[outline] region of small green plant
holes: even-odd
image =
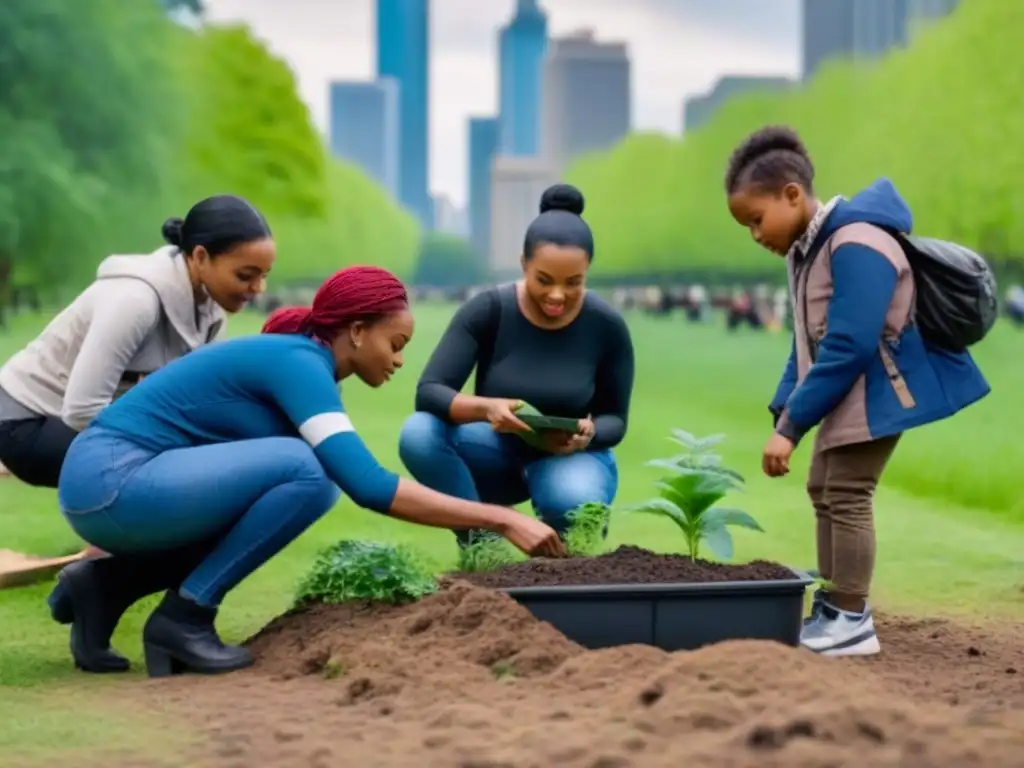
[[[698,438],[681,429],[673,429],[671,439],[684,448],[684,452],[670,458],[650,460],[646,465],[666,470],[670,473],[654,484],[659,490],[659,497],[640,504],[627,511],[660,515],[671,519],[682,531],[690,558],[697,559],[703,542],[718,559],[727,560],[733,556],[734,546],[730,525],[763,532],[761,526],[748,514],[740,510],[714,506],[731,491],[743,491],[744,479],[740,474],[723,466],[721,456],[711,450],[725,438],[724,434]]]
[[[567,516],[570,524],[565,537],[566,546],[570,555],[576,557],[592,556],[598,553],[603,545],[603,535],[610,521],[611,509],[609,505],[598,502],[587,502],[570,511]]]
[[[491,671],[496,680],[509,680],[515,678],[516,675],[514,663],[510,660],[502,660],[494,663],[491,667]]]
[[[300,606],[316,603],[340,603],[359,600],[396,604],[414,601],[437,590],[437,581],[413,551],[395,545],[370,541],[343,540],[319,553],[309,572],[299,584],[295,604]]]
[[[835,592],[836,590],[835,584],[831,580],[823,578],[820,575],[814,578],[815,589],[825,592]]]
[[[334,679],[338,677],[343,676],[348,673],[348,665],[344,660],[332,655],[325,664],[323,670],[323,676],[327,679]]]
[[[458,571],[465,573],[472,573],[489,572],[518,561],[517,551],[504,538],[488,531],[474,531],[470,533],[468,544],[459,547],[458,564]]]

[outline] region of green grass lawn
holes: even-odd
[[[875,601],[890,611],[1024,615],[1024,509],[1016,477],[1024,462],[1024,403],[1024,364],[1012,362],[1024,341],[1013,329],[1000,325],[976,353],[995,390],[989,398],[954,419],[910,434],[902,441],[877,497],[879,548]],[[761,450],[772,429],[767,407],[788,351],[788,338],[746,331],[731,336],[720,327],[692,327],[681,320],[631,317],[638,367],[628,438],[617,451],[621,478],[619,503],[640,501],[650,494],[655,472],[642,466],[647,459],[671,454],[668,429],[678,426],[696,434],[727,433],[722,449],[728,463],[748,477],[747,493],[729,502],[753,514],[767,531],[763,534],[737,532],[737,559],[763,557],[802,567],[814,566],[813,519],[803,488],[810,443],[797,454],[790,477],[772,481],[759,474]],[[50,622],[43,601],[51,585],[0,590],[0,749],[88,740],[87,729],[71,729],[59,713],[67,710],[66,690],[83,691],[83,676],[72,669],[66,648],[67,630]],[[451,534],[396,522],[343,503],[230,595],[219,625],[227,640],[242,640],[288,606],[297,580],[320,548],[343,537],[366,537],[409,542],[443,568],[454,564],[455,548]],[[363,437],[386,466],[403,471],[397,458],[396,435],[412,404],[416,377],[450,315],[450,308],[426,306],[417,310],[417,337],[409,348],[405,369],[393,383],[374,393],[355,381],[346,385],[346,405]],[[10,480],[0,481],[0,546],[47,555],[76,549],[79,543],[64,525],[52,491],[34,490]],[[660,551],[679,550],[681,541],[669,522],[638,516],[613,521],[610,545],[631,542]],[[136,605],[120,625],[115,646],[139,661],[141,628],[153,600]],[[39,330],[42,319],[23,317],[0,340],[2,361]],[[261,318],[250,316],[233,323],[234,333],[257,333]]]

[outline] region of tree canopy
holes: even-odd
[[[594,264],[600,274],[664,273],[679,274],[722,270],[763,272],[772,257],[751,242],[748,233],[733,222],[727,210],[724,189],[725,166],[732,150],[747,134],[767,124],[787,123],[800,131],[816,165],[816,190],[821,197],[854,194],[878,177],[889,177],[912,206],[917,233],[956,240],[978,249],[996,261],[1024,263],[1024,219],[1013,214],[1024,209],[1024,189],[1019,182],[1024,165],[1024,115],[1015,98],[1024,57],[1017,30],[1024,29],[1024,4],[1016,0],[976,0],[961,4],[950,17],[923,29],[907,49],[894,51],[878,63],[833,62],[802,88],[790,92],[754,93],[731,99],[705,126],[681,139],[634,134],[606,155],[584,158],[568,175],[587,195],[587,219],[592,223],[601,256]]]
[[[103,229],[106,209],[129,186],[144,187],[157,181],[151,155],[168,136],[173,118],[165,108],[171,81],[153,54],[167,39],[166,23],[156,6],[132,3],[126,6],[116,0],[95,0],[84,14],[61,0],[8,0],[0,5],[0,163],[0,298],[9,279],[55,282],[83,273],[80,257]],[[151,40],[150,46],[136,47],[139,38]]]
[[[450,234],[436,232],[427,234],[422,240],[413,280],[416,285],[448,288],[472,286],[486,281],[489,277],[487,267],[467,240]]]
[[[378,186],[356,168],[331,158],[301,99],[291,70],[243,26],[205,26],[193,31],[170,21],[161,3],[94,0],[81,5],[60,0],[6,0],[0,4],[0,234],[0,316],[12,285],[32,286],[55,293],[89,279],[100,259],[112,252],[147,252],[160,245],[159,227],[167,216],[183,216],[192,204],[206,195],[225,192],[243,195],[263,211],[280,243],[280,259],[274,273],[276,280],[316,280],[349,263],[372,262],[409,275],[414,267],[419,241],[418,225]]]

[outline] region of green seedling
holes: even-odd
[[[588,502],[567,513],[570,524],[565,537],[566,546],[570,555],[576,557],[584,557],[596,555],[602,548],[604,541],[604,534],[610,521],[611,509],[609,505],[597,502]]]
[[[341,659],[332,655],[325,664],[323,670],[323,675],[325,679],[335,679],[348,673],[348,665]]]
[[[502,660],[494,663],[491,667],[491,671],[494,677],[498,680],[508,680],[515,677],[515,670],[513,662],[509,660]]]
[[[311,569],[298,586],[295,604],[300,607],[314,603],[342,603],[352,601],[365,601],[394,604],[411,602],[437,591],[437,581],[415,553],[403,547],[370,541],[344,540],[323,550],[317,557]]]
[[[698,559],[702,543],[720,560],[732,559],[734,550],[733,538],[729,527],[734,526],[762,532],[763,528],[748,514],[740,510],[714,506],[730,492],[743,490],[744,478],[738,473],[723,466],[721,456],[711,450],[724,439],[724,434],[698,438],[680,429],[673,429],[671,439],[684,448],[684,452],[670,458],[650,460],[646,465],[666,470],[669,474],[654,484],[659,491],[659,496],[627,510],[663,516],[675,523],[683,534],[689,556]]]
[[[819,576],[814,578],[815,589],[826,592],[835,592],[835,584],[830,580]]]
[[[468,544],[459,548],[458,563],[458,571],[465,573],[476,573],[493,571],[510,564],[519,561],[516,550],[503,538],[490,532],[481,532],[474,531],[470,535]]]

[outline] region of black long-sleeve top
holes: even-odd
[[[621,316],[597,294],[587,293],[579,316],[563,329],[545,330],[531,323],[519,309],[514,285],[505,285],[479,293],[459,308],[421,375],[416,392],[416,409],[449,420],[451,404],[476,367],[474,394],[484,397],[511,398],[528,402],[545,415],[593,419],[596,433],[590,445],[595,448],[610,448],[620,443],[625,436],[635,372],[634,350],[628,328]]]

